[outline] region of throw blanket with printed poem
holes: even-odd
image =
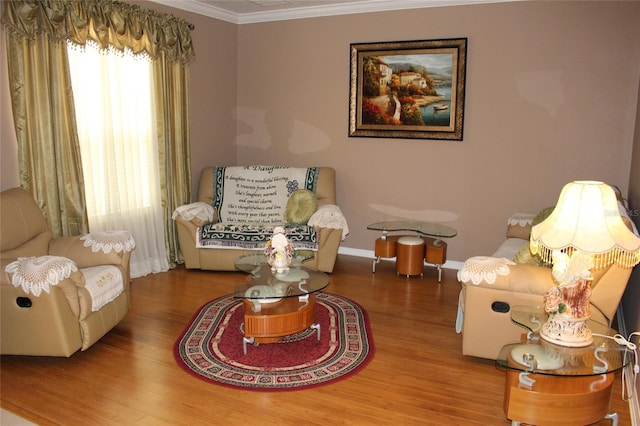
[[[220,222],[203,226],[199,229],[197,247],[217,247],[247,249],[262,249],[271,236],[275,226],[285,226],[285,211],[288,199],[293,192],[299,189],[307,189],[315,192],[319,171],[319,167],[297,168],[274,166],[248,166],[244,167],[214,167],[213,207],[216,212]],[[286,225],[287,235],[296,249],[317,249],[317,239],[313,228],[306,225]]]

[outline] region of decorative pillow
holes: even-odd
[[[518,264],[522,264],[541,265],[541,263],[538,257],[531,254],[529,244],[525,244],[516,254],[513,260]]]
[[[543,209],[539,212],[535,216],[532,221],[532,227],[544,221],[553,211],[555,207],[556,206],[552,206]]]
[[[288,223],[295,224],[306,224],[310,218],[317,209],[317,198],[314,192],[304,189],[300,189],[295,191],[294,191],[288,199],[285,211],[285,219]]]

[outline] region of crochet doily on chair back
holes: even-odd
[[[83,245],[86,247],[91,247],[92,252],[97,252],[101,250],[106,254],[110,253],[112,249],[116,252],[131,252],[135,247],[135,242],[130,232],[118,230],[119,231],[109,231],[93,232],[83,236],[79,239],[84,241]]]

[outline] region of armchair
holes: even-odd
[[[86,350],[122,320],[127,314],[130,304],[130,278],[129,267],[130,253],[135,245],[130,233],[125,231],[103,232],[73,237],[53,238],[43,214],[30,194],[22,189],[14,188],[0,193],[0,353],[15,355],[70,356],[78,350]]]
[[[515,305],[542,306],[544,293],[555,284],[552,277],[550,268],[541,265],[529,254],[529,239],[532,226],[548,215],[552,209],[545,209],[535,217],[531,215],[515,214],[508,220],[507,238],[491,256],[474,256],[467,260],[457,275],[462,287],[458,306],[457,331],[462,334],[462,351],[464,355],[495,360],[503,345],[520,340],[523,329],[511,321],[510,310]],[[597,272],[591,285],[592,291],[590,302],[591,319],[602,324],[611,324],[630,277],[631,269],[614,264]],[[634,233],[638,233],[622,207],[620,212],[625,223]]]

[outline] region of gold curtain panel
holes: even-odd
[[[172,15],[151,10],[143,9],[138,6],[110,0],[81,1],[61,0],[40,1],[36,0],[14,0],[5,3],[5,9],[2,19],[2,24],[7,30],[24,38],[33,39],[45,33],[51,39],[57,41],[70,40],[83,46],[88,39],[92,39],[105,49],[110,45],[122,51],[126,45],[135,53],[145,52],[155,59],[163,53],[168,61],[187,64],[193,61],[195,57],[190,30],[193,26],[183,19]]]

